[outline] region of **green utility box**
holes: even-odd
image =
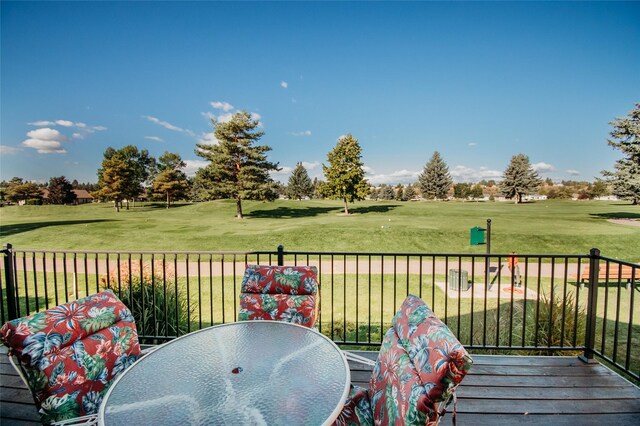
[[[485,238],[485,233],[486,229],[477,226],[470,229],[470,244],[473,245],[479,245],[484,244],[486,243]]]
[[[468,291],[471,285],[468,280],[468,272],[465,270],[450,269],[448,277],[448,285],[450,290],[457,291],[460,289],[460,291]]]

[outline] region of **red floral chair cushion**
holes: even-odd
[[[302,295],[314,295],[318,292],[317,269],[315,266],[289,266],[253,265],[246,268],[241,287],[241,292],[246,293],[279,294]]]
[[[9,349],[9,354],[16,357],[34,396],[43,424],[97,413],[103,397],[112,381],[139,357],[140,353],[135,322],[130,310],[119,300],[110,289],[97,294],[41,312],[5,323],[0,330],[0,339]]]
[[[462,345],[445,324],[440,321],[420,298],[409,295],[393,319],[393,324],[384,337],[379,356],[370,381],[371,403],[374,409],[374,419],[381,424],[428,424],[438,422],[437,403],[448,400],[468,371],[472,364],[472,359]]]
[[[336,426],[370,426],[374,425],[372,408],[371,408],[369,395],[367,389],[352,385],[347,399],[341,412],[333,424]]]
[[[239,320],[277,320],[300,324],[312,328],[316,319],[316,296],[318,288],[316,268],[307,266],[250,266],[246,269],[241,287]]]

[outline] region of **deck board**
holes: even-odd
[[[543,357],[472,355],[475,364],[457,391],[456,418],[458,425],[490,426],[511,425],[593,425],[612,424],[626,426],[640,426],[640,389],[607,368],[599,364],[587,364],[575,357]],[[32,426],[38,423],[38,416],[29,391],[8,362],[5,348],[0,348],[0,424],[10,426]],[[358,363],[350,362],[352,383],[367,388],[371,372],[371,367]],[[449,425],[452,421],[451,405],[441,424]],[[378,353],[357,351],[361,355],[374,359]]]

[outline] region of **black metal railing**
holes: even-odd
[[[587,255],[543,255],[386,253],[285,251],[282,245],[273,251],[233,252],[152,252],[24,250],[5,245],[0,277],[0,314],[2,322],[55,306],[107,288],[112,288],[133,311],[142,341],[149,343],[160,342],[207,326],[236,321],[240,288],[246,264],[313,265],[317,267],[320,281],[318,326],[320,331],[339,344],[354,347],[378,347],[397,309],[408,294],[420,296],[450,328],[469,350],[476,353],[580,354],[586,362],[597,357],[636,380],[640,380],[640,305],[634,301],[640,288],[640,265],[602,257],[596,248]]]

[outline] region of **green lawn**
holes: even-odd
[[[524,254],[587,254],[590,248],[599,247],[605,256],[632,261],[640,261],[640,227],[610,223],[609,218],[640,218],[640,208],[623,202],[571,201],[544,201],[521,204],[494,202],[416,202],[370,201],[353,203],[349,217],[341,215],[341,202],[323,200],[295,201],[281,200],[269,203],[247,201],[242,204],[247,218],[240,220],[234,219],[235,205],[233,201],[224,200],[211,202],[179,205],[168,210],[161,204],[140,204],[118,213],[108,203],[77,206],[12,206],[0,208],[0,241],[23,249],[116,250],[130,251],[143,250],[166,251],[182,250],[207,251],[230,250],[234,251],[273,250],[281,244],[288,250],[315,251],[415,252],[484,253],[487,246],[469,246],[469,229],[475,226],[485,227],[487,218],[492,218],[491,252],[506,253],[513,251]]]

